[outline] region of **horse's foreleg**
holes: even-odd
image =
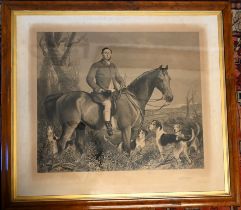
[[[75,143],[76,147],[80,153],[81,155],[84,151],[85,143],[85,128],[86,126],[82,123],[80,123],[76,129],[76,139]]]
[[[64,149],[66,147],[66,143],[71,137],[78,124],[79,123],[73,122],[66,122],[68,123],[64,123],[64,125],[62,127],[62,133],[60,138],[57,143],[58,149],[58,153],[61,153]]]
[[[123,149],[123,150],[129,154],[130,154],[131,150],[130,144],[131,134],[131,128],[130,126],[126,128],[121,130],[122,132]]]
[[[139,129],[137,128],[132,128],[131,131],[131,140],[135,140],[138,134]]]

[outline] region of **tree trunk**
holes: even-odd
[[[52,64],[53,68],[57,75],[60,88],[61,91],[69,91],[70,89],[69,84],[71,84],[72,83],[65,73],[64,70],[66,64],[66,60],[70,53],[71,48],[73,44],[73,41],[75,37],[76,33],[71,33],[70,38],[67,40],[65,42],[66,49],[64,51],[60,48],[62,33],[58,33],[49,32],[45,33],[45,41],[47,49],[47,55],[46,55],[50,60]]]

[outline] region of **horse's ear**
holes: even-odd
[[[167,64],[165,69],[168,70],[168,66]]]
[[[161,71],[163,69],[161,64],[159,68]]]

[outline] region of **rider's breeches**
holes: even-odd
[[[104,107],[104,120],[106,121],[110,121],[111,119],[111,101],[108,99],[102,102],[102,103]]]

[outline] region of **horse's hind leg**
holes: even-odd
[[[71,137],[78,124],[79,123],[73,122],[66,122],[68,123],[64,123],[62,127],[62,133],[60,138],[58,142],[57,143],[58,149],[58,153],[61,153],[64,149],[66,147],[66,143]]]
[[[76,147],[80,153],[81,155],[84,151],[85,143],[85,126],[86,128],[85,124],[81,123],[79,123],[76,129],[76,139],[75,143]]]

